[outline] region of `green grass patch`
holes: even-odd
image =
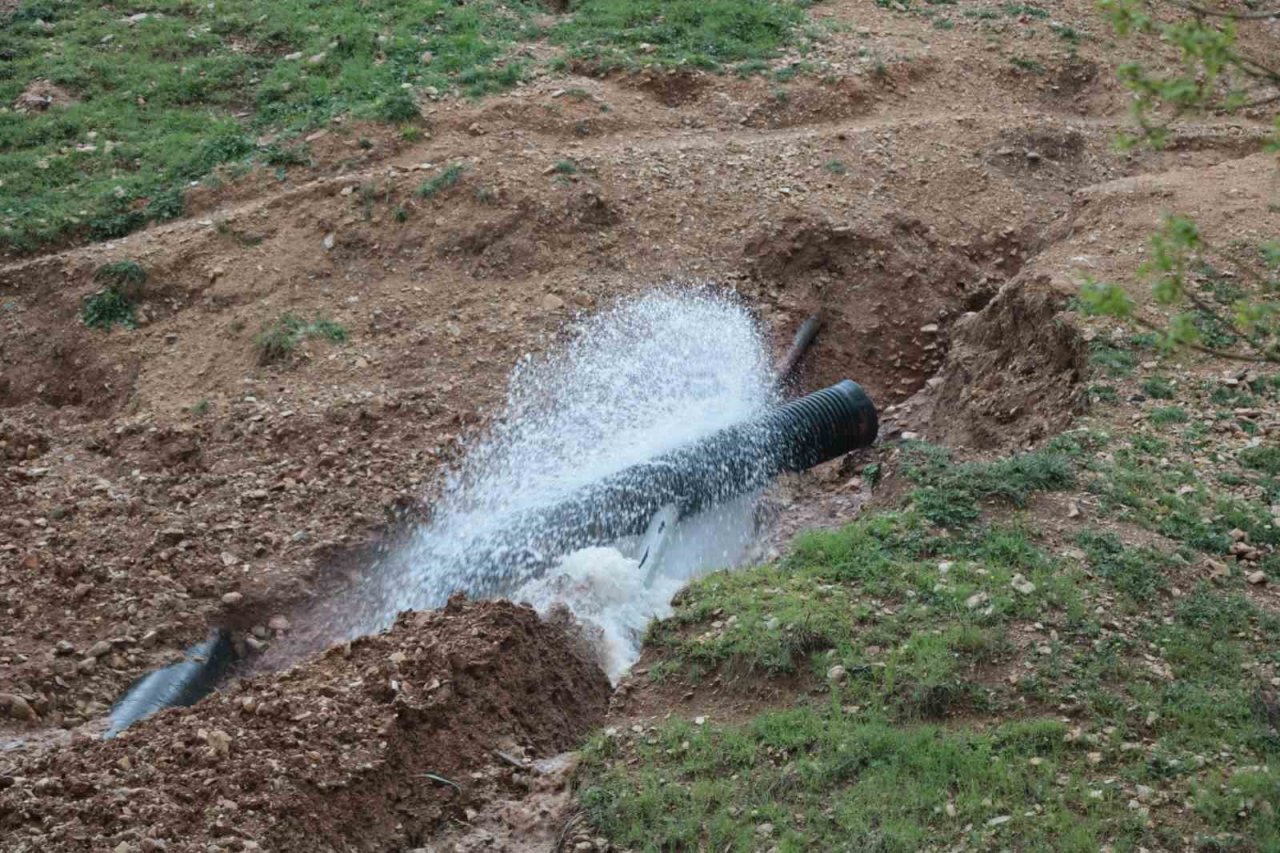
[[[336,343],[344,343],[348,338],[347,330],[341,325],[325,318],[317,318],[309,323],[295,315],[286,313],[264,326],[253,339],[259,364],[264,366],[289,360],[303,341],[310,338],[319,338]]]
[[[1230,531],[1237,528],[1247,531],[1252,543],[1264,545],[1280,544],[1280,530],[1272,524],[1268,509],[1264,504],[1212,489],[1211,484],[1189,461],[1169,458],[1171,447],[1168,441],[1151,436],[1137,435],[1131,438],[1129,446],[1116,449],[1112,460],[1090,460],[1086,466],[1085,488],[1101,497],[1101,510],[1120,520],[1132,522],[1198,550],[1217,555],[1224,553],[1231,543]]]
[[[1069,25],[1056,22],[1051,22],[1049,25],[1052,32],[1060,38],[1068,42],[1074,46],[1084,39],[1084,34],[1074,26]]]
[[[1037,6],[1018,3],[1005,3],[1002,8],[1005,14],[1010,17],[1018,17],[1025,16],[1038,19],[1046,19],[1050,17],[1050,13],[1046,10]]]
[[[7,56],[0,77],[0,103],[12,104],[31,82],[40,78],[60,88],[70,99],[38,112],[0,112],[0,250],[29,251],[64,240],[116,238],[149,222],[182,215],[185,187],[225,164],[274,163],[282,168],[307,162],[306,148],[276,144],[259,149],[254,139],[267,134],[294,134],[341,116],[399,122],[417,119],[415,92],[429,87],[479,94],[508,86],[522,78],[523,64],[509,58],[515,46],[540,36],[534,20],[542,7],[524,0],[482,0],[461,4],[438,0],[389,0],[372,7],[356,0],[318,4],[295,0],[222,0],[215,4],[166,2],[144,8],[145,17],[127,16],[132,9],[59,0],[42,0],[21,6],[0,30],[0,52]]]
[[[780,851],[864,849],[905,852],[935,846],[943,839],[974,849],[1097,850],[1105,838],[1136,841],[1143,836],[1141,823],[1117,796],[1095,798],[1074,769],[1084,762],[1079,750],[1064,749],[1065,725],[1053,719],[1033,718],[982,730],[971,727],[897,727],[871,713],[846,713],[834,701],[831,706],[764,713],[741,725],[693,725],[682,720],[665,723],[643,740],[597,737],[587,746],[579,774],[579,798],[590,823],[620,846],[638,851],[776,849]]]
[[[1137,367],[1137,359],[1132,351],[1102,340],[1094,340],[1090,345],[1090,361],[1092,366],[1106,375],[1113,378],[1125,377]]]
[[[142,287],[148,277],[145,269],[135,261],[125,260],[102,265],[94,273],[95,282],[104,285],[102,289],[86,298],[81,305],[81,317],[86,326],[106,330],[118,325],[130,328],[136,327],[136,309]]]
[[[1280,447],[1272,446],[1260,446],[1244,449],[1239,454],[1239,461],[1244,467],[1262,472],[1270,476],[1280,476]]]
[[[785,46],[798,45],[805,37],[805,3],[782,0],[581,0],[572,7],[573,15],[551,31],[552,42],[564,46],[573,57],[590,63],[596,70],[652,65],[716,69],[735,63],[764,62],[777,56]]]
[[[1039,75],[1045,73],[1045,68],[1043,64],[1036,60],[1030,58],[1019,56],[1014,56],[1009,59],[1010,64],[1014,67],[1022,71]]]
[[[1189,415],[1186,410],[1180,407],[1175,406],[1173,407],[1164,407],[1153,410],[1150,415],[1150,419],[1151,423],[1159,425],[1178,424],[1189,422]]]
[[[106,330],[116,325],[132,328],[136,327],[136,302],[124,291],[113,284],[87,297],[82,304],[81,316],[85,326]]]
[[[1065,453],[1053,448],[989,462],[971,462],[952,464],[948,449],[914,442],[907,446],[904,455],[904,472],[918,486],[912,493],[912,501],[922,514],[935,524],[945,527],[961,527],[974,521],[980,516],[982,501],[995,500],[1019,507],[1024,506],[1033,493],[1067,488],[1075,482],[1072,459]]]
[[[1091,569],[1107,580],[1134,602],[1143,603],[1167,587],[1165,573],[1174,563],[1173,558],[1154,549],[1134,548],[1126,547],[1116,535],[1110,533],[1087,530],[1079,534],[1077,541],[1088,557]]]
[[[465,171],[465,167],[460,164],[452,164],[419,186],[417,193],[421,198],[433,198],[444,191],[457,185]]]
[[[849,689],[885,702],[904,717],[945,715],[949,709],[977,701],[965,676],[971,667],[992,661],[1003,653],[1003,624],[1011,618],[1032,617],[1048,609],[1071,611],[1078,609],[1074,570],[1047,557],[1031,541],[1025,529],[1006,526],[973,529],[965,535],[937,536],[918,512],[910,511],[857,521],[837,531],[811,531],[796,538],[793,553],[780,563],[737,572],[712,574],[690,586],[670,619],[653,624],[647,641],[691,673],[721,672],[735,677],[755,673],[794,673],[808,669],[822,676],[834,664],[845,665],[855,676]],[[940,635],[910,639],[914,630],[935,627],[941,614],[955,622]],[[1016,576],[1035,587],[1029,594],[1013,587]],[[866,650],[877,647],[896,651],[878,657]],[[887,612],[871,602],[895,601]]]
[[[1151,376],[1143,379],[1139,386],[1143,393],[1153,399],[1167,400],[1175,398],[1176,390],[1174,384],[1167,378],[1162,376]]]

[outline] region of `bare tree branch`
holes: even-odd
[[[1181,342],[1179,346],[1185,346],[1196,351],[1209,355],[1230,360],[1251,363],[1280,360],[1268,353],[1259,351],[1257,355],[1251,355],[1247,354],[1215,349],[1193,342]],[[1166,330],[1155,323],[1133,314],[1131,318],[1136,324],[1153,332],[1162,333]]]

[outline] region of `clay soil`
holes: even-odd
[[[0,848],[7,850],[407,850],[484,818],[485,805],[536,787],[522,763],[567,751],[603,721],[610,688],[570,634],[513,605],[455,603],[440,613],[403,616],[389,634],[301,656],[294,668],[241,680],[192,709],[167,712],[108,743],[97,740],[108,707],[131,682],[221,626],[249,658],[297,633],[300,615],[337,605],[383,544],[428,510],[441,473],[496,410],[516,359],[551,346],[573,316],[668,280],[710,282],[741,294],[784,347],[807,314],[821,311],[827,323],[796,390],[854,377],[886,411],[885,439],[911,433],[980,450],[1027,446],[1061,429],[1080,408],[1084,349],[1063,308],[1081,273],[1124,275],[1173,192],[1209,229],[1245,238],[1280,233],[1265,124],[1243,116],[1184,125],[1163,153],[1118,154],[1112,143],[1127,114],[1102,21],[1082,2],[1055,4],[1054,18],[1095,36],[1070,46],[1037,20],[1010,16],[978,26],[957,4],[954,31],[862,1],[831,0],[812,14],[840,25],[809,59],[824,70],[784,84],[688,71],[544,76],[484,102],[444,99],[423,104],[423,140],[407,144],[391,128],[336,123],[311,141],[317,165],[192,190],[188,218],[118,239],[0,265],[0,731]],[[786,484],[775,497],[778,548],[793,529],[847,520],[868,495],[852,459]],[[79,319],[99,265],[126,258],[147,269],[138,329],[90,330]],[[349,341],[306,340],[290,360],[261,365],[253,340],[263,323],[284,313],[341,322]],[[449,164],[465,167],[457,184],[427,198],[414,190]],[[1010,63],[1011,55],[1035,58],[1038,73]]]

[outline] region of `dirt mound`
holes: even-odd
[[[947,322],[972,304],[981,304],[993,287],[978,265],[961,251],[940,241],[922,222],[894,215],[839,224],[820,216],[793,216],[752,236],[743,250],[750,268],[772,302],[801,316],[819,312],[825,324],[806,370],[808,384],[817,388],[854,375],[881,402],[898,401],[915,392],[938,367],[945,352],[940,336]]]
[[[1076,327],[1061,318],[1062,298],[1049,292],[1043,281],[1034,280],[1025,284],[1018,282],[1005,286],[981,312],[966,314],[952,326],[950,349],[936,385],[929,439],[951,445],[984,448],[1022,446],[1061,431],[1086,403],[1081,380],[1087,365],[1087,351]]]
[[[516,760],[552,756],[572,746],[604,717],[611,688],[603,673],[579,654],[564,631],[541,621],[532,609],[503,602],[470,603],[455,597],[443,611],[402,615],[390,632],[340,646],[282,675],[246,680],[192,708],[168,711],[105,743],[78,736],[68,748],[44,751],[25,763],[0,760],[0,827],[8,850],[204,850],[210,847],[288,851],[400,849],[417,845],[447,820],[499,793],[512,775],[497,764],[497,750]]]

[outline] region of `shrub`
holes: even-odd
[[[136,325],[136,307],[142,287],[148,277],[145,269],[134,260],[125,260],[102,265],[95,271],[94,280],[104,285],[102,289],[86,298],[81,307],[82,321],[90,328],[109,329],[118,324],[133,329]]]

